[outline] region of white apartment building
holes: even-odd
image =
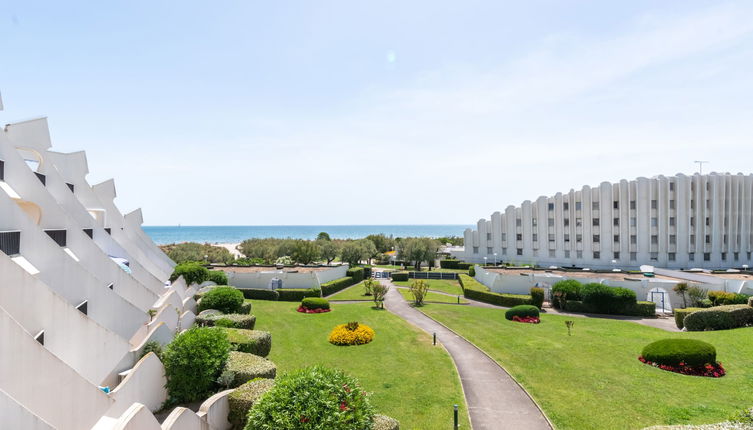
[[[193,296],[198,286],[186,286],[182,278],[172,283],[167,282],[174,265],[141,229],[142,217],[139,209],[124,216],[114,204],[115,188],[112,180],[92,186],[86,180],[88,165],[84,152],[65,154],[52,151],[46,118],[6,124],[0,131],[0,429],[201,429],[216,430],[228,428],[226,402],[219,394],[206,402],[199,413],[177,407],[161,426],[152,413],[166,400],[164,368],[154,353],[140,358],[146,342],[168,343],[179,330],[192,326],[197,308]]]
[[[509,206],[503,213],[495,212],[490,220],[480,219],[475,230],[467,229],[464,234],[465,248],[453,254],[467,261],[480,263],[511,262],[544,266],[579,267],[599,269],[634,268],[644,264],[669,268],[733,268],[753,265],[753,175],[721,173],[659,176],[615,183],[603,182],[597,187],[589,187],[523,202],[519,207]]]

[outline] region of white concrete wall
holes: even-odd
[[[319,284],[317,276],[314,272],[300,273],[288,273],[270,268],[270,272],[256,272],[248,273],[226,272],[229,284],[238,288],[269,289],[271,280],[275,278],[281,279],[283,284],[282,288],[292,288],[296,289],[305,288],[319,288]]]
[[[336,266],[332,268],[321,271],[315,272],[319,285],[338,279],[345,277],[349,268],[349,265],[343,265],[339,266]]]
[[[6,393],[0,389],[0,428],[7,429],[42,430],[54,430],[54,428],[43,420],[29,411],[22,405],[17,402]]]
[[[163,365],[154,353],[150,352],[139,361],[117,387],[109,395],[115,402],[108,411],[106,415],[112,417],[120,417],[130,405],[137,402],[143,404],[152,412],[158,411],[163,403],[167,399],[166,380]]]

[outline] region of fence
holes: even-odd
[[[418,279],[449,280],[454,280],[458,279],[457,273],[445,272],[417,272],[413,271],[408,273],[408,277]]]

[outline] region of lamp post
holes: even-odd
[[[494,257],[494,265],[496,268],[497,264],[497,253],[495,253],[497,252],[493,253]]]
[[[487,257],[485,257],[487,256],[483,257],[484,261],[484,266],[488,265],[487,264]]]

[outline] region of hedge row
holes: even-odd
[[[332,281],[321,284],[321,288],[322,296],[328,296],[340,291],[344,289],[357,283],[353,277],[347,276]]]
[[[268,355],[271,349],[272,342],[270,333],[265,331],[236,329],[234,328],[223,328],[231,345],[235,347],[237,351],[249,353],[264,357]]]
[[[454,259],[444,259],[440,261],[440,267],[447,269],[454,269],[467,270],[474,266],[474,263],[469,263]]]
[[[520,318],[530,317],[534,317],[538,318],[540,314],[539,310],[536,306],[530,305],[521,305],[510,308],[506,311],[505,316],[506,319],[511,321],[516,316]]]
[[[753,324],[753,307],[745,305],[725,305],[704,309],[693,312],[686,316],[683,322],[686,329],[690,331],[723,330],[749,326]]]
[[[534,303],[530,295],[523,295],[503,294],[492,292],[485,286],[466,274],[460,274],[458,279],[463,290],[465,297],[471,299],[491,304],[507,307],[512,307],[520,305],[530,305]]]
[[[656,315],[656,304],[653,302],[639,301],[622,310],[619,315],[639,316],[646,317],[652,317]],[[566,300],[564,307],[565,311],[579,313],[604,313],[587,304],[582,301],[570,300]]]
[[[655,303],[649,302],[637,301],[636,293],[632,290],[625,288],[609,286],[597,283],[582,284],[575,280],[561,280],[552,285],[552,303],[554,307],[573,312],[580,312],[642,316],[655,316]]]
[[[392,281],[408,281],[409,277],[408,272],[392,272],[390,275]]]
[[[243,429],[246,425],[248,412],[264,393],[265,393],[273,387],[274,383],[274,379],[256,379],[242,385],[228,395],[228,408],[229,406],[228,420],[232,425],[234,429]]]
[[[303,299],[301,305],[308,309],[330,309],[330,304],[328,300],[324,298],[309,297]]]
[[[279,295],[279,301],[300,302],[303,298],[308,297],[321,297],[322,291],[319,289],[310,288],[312,289],[277,289],[276,291]]]
[[[684,319],[691,313],[702,309],[704,308],[692,307],[690,308],[674,309],[674,317],[676,325],[679,329],[684,329]]]
[[[253,330],[256,322],[256,317],[248,314],[214,314],[202,315],[204,312],[195,318],[195,324],[198,326],[207,326],[211,327],[214,326]]]
[[[234,351],[230,351],[224,370],[233,374],[233,379],[230,388],[238,387],[252,380],[259,378],[274,379],[277,371],[276,365],[272,361],[254,354]]]
[[[708,298],[714,306],[728,305],[741,304],[747,304],[750,297],[749,295],[722,291],[718,290],[713,291],[708,291]]]
[[[243,294],[245,299],[264,300],[268,300],[275,301],[279,300],[279,294],[276,290],[262,289],[239,289]]]
[[[352,267],[354,268],[349,268],[346,273],[347,278],[348,277],[352,277],[355,282],[354,283],[360,282],[360,281],[364,280],[365,275],[365,271],[363,267]]]

